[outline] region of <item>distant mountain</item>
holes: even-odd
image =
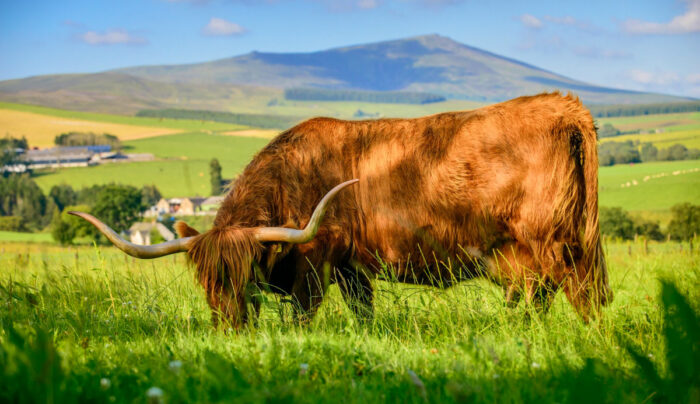
[[[407,91],[432,93],[455,99],[498,101],[522,95],[552,90],[573,91],[589,104],[625,104],[684,101],[689,98],[600,87],[553,73],[534,66],[459,43],[437,34],[345,47],[309,53],[270,53],[254,52],[240,56],[197,64],[135,67],[101,73],[45,76],[0,82],[0,99],[43,104],[66,102],[80,108],[109,110],[115,112],[131,111],[135,108],[164,107],[230,109],[236,98],[264,93],[271,97],[280,96],[282,89],[305,87],[382,91]]]

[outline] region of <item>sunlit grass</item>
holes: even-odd
[[[155,386],[163,391],[162,399],[178,402],[247,401],[355,402],[524,401],[566,402],[595,400],[602,393],[608,402],[642,402],[655,390],[635,377],[636,366],[627,351],[628,345],[644,353],[665,372],[662,311],[658,301],[660,278],[675,282],[698,310],[700,299],[700,254],[689,252],[689,244],[650,243],[646,255],[642,243],[613,243],[607,246],[615,302],[604,310],[603,318],[588,325],[583,324],[560,292],[548,316],[528,316],[528,307],[505,308],[500,289],[483,280],[466,282],[446,290],[376,281],[377,297],[374,319],[367,323],[358,322],[341,299],[337,287],[332,285],[316,318],[308,327],[295,324],[289,304],[274,295],[264,293],[263,312],[257,324],[235,333],[212,329],[205,299],[182,255],[145,262],[129,258],[112,248],[63,248],[47,245],[5,244],[0,261],[0,342],[8,344],[10,326],[22,335],[47,334],[60,356],[61,378],[42,384],[44,391],[54,391],[57,398],[88,400],[146,401],[146,391]],[[589,366],[611,369],[600,381],[587,373]],[[590,375],[599,387],[586,392],[582,385]],[[35,355],[48,349],[46,344],[24,350]]]

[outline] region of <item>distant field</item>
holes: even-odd
[[[70,111],[43,107],[8,103],[0,103],[0,136],[10,135],[16,137],[26,136],[31,146],[47,147],[52,146],[55,136],[70,131],[76,131],[114,134],[122,140],[129,140],[175,133],[186,131],[219,132],[248,129],[241,125],[202,121],[147,118]]]
[[[20,232],[0,231],[0,242],[30,242],[55,243],[50,233],[24,233]]]
[[[700,161],[696,160],[685,161],[645,163],[632,165],[617,165],[609,167],[601,167],[599,171],[600,201],[600,206],[618,206],[649,219],[659,220],[665,225],[670,219],[669,208],[675,204],[685,202],[700,204]]]
[[[475,109],[487,104],[479,102],[462,100],[449,100],[442,102],[426,104],[392,104],[361,102],[310,101],[293,101],[281,99],[277,105],[267,106],[260,112],[286,115],[303,116],[325,116],[348,119],[355,118],[355,113],[359,110],[368,115],[363,118],[380,117],[415,117],[433,114],[441,112]]]
[[[218,158],[222,166],[224,178],[232,178],[242,170],[256,152],[270,140],[261,138],[214,135],[199,133],[186,133],[125,142],[129,152],[146,152],[153,153],[164,160],[146,162],[102,165],[93,167],[60,169],[56,171],[42,172],[36,177],[36,181],[45,193],[54,185],[64,183],[70,184],[76,189],[94,184],[114,182],[138,186],[154,183],[165,197],[193,196],[210,196],[209,161],[213,158]]]
[[[700,148],[700,112],[636,116],[632,117],[604,118],[598,119],[599,127],[608,122],[622,131],[632,131],[636,130],[647,131],[654,131],[658,129],[662,133],[647,133],[626,135],[614,137],[602,138],[600,142],[621,141],[626,141],[628,140],[653,143],[658,148],[666,148],[674,144],[679,143],[684,145],[689,148]]]

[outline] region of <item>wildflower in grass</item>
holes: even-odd
[[[148,398],[149,403],[158,403],[162,402],[163,390],[155,386],[150,388],[146,391],[146,395]]]
[[[531,367],[534,369],[538,369],[542,366],[540,364],[536,362],[532,362]]]
[[[182,366],[182,362],[178,360],[174,360],[170,362],[169,363],[169,369],[175,373],[178,373],[180,370]]]
[[[299,376],[301,376],[305,375],[308,371],[309,366],[308,363],[303,363],[301,364],[300,365],[299,372]]]
[[[100,381],[100,387],[104,390],[110,389],[111,383],[110,379],[106,378],[101,378]]]

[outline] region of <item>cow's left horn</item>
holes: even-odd
[[[71,211],[67,213],[83,218],[92,224],[103,234],[117,247],[129,255],[138,258],[147,259],[156,258],[175,253],[182,252],[186,252],[188,243],[193,237],[188,237],[177,239],[162,243],[148,246],[134,244],[120,237],[116,232],[103,222],[91,215],[83,212]]]
[[[359,179],[354,179],[342,183],[330,190],[322,199],[316,207],[307,226],[302,230],[277,227],[265,227],[256,229],[254,234],[257,240],[261,242],[277,242],[300,243],[306,243],[314,238],[320,226],[321,222],[330,202],[340,190],[348,186],[357,183]]]

